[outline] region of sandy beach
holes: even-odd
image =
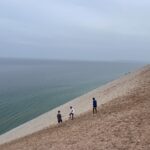
[[[47,149],[58,150],[58,149],[65,150],[76,149],[81,150],[87,149],[91,150],[102,149],[110,150],[123,149],[142,149],[142,146],[145,146],[144,150],[150,149],[150,143],[147,141],[150,141],[150,112],[149,108],[150,104],[150,96],[149,92],[150,88],[150,64],[141,69],[123,76],[118,79],[107,84],[88,93],[69,102],[22,125],[0,136],[0,144],[4,144],[0,148],[2,150],[15,150],[19,149],[24,150],[32,150],[36,149],[47,150]],[[99,108],[98,114],[93,117],[91,107],[92,99],[94,97],[97,99]],[[57,125],[56,115],[58,110],[62,110],[61,111],[63,115],[63,120],[67,120],[69,121],[64,122],[59,128]],[[69,113],[69,106],[74,106],[76,113],[76,118],[74,121],[68,120],[68,113]]]

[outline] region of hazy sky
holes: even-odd
[[[123,60],[150,61],[150,0],[0,0],[0,57],[40,58],[65,59],[92,60]]]

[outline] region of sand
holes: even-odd
[[[55,150],[62,149],[60,150],[81,149],[93,150],[100,149],[112,150],[119,149],[139,149],[150,150],[150,108],[149,110],[150,102],[150,65],[149,65],[139,70],[124,76],[119,79],[112,82],[104,86],[94,90],[55,109],[5,134],[0,137],[0,143],[11,142],[0,146],[0,149],[3,150],[9,149],[10,150],[30,150],[38,149],[45,150],[50,149]],[[74,106],[76,113],[76,119],[73,121],[70,120],[65,122],[60,126],[54,125],[56,122],[56,113],[58,109],[61,110],[64,119],[68,119],[68,114],[70,105]],[[98,100],[99,110],[97,115],[93,116],[91,112],[91,100],[93,96]],[[48,127],[53,124],[54,126]],[[28,135],[32,133],[32,135]]]

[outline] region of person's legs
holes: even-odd
[[[71,112],[69,115],[69,116],[71,120],[72,115]]]
[[[74,114],[72,112],[72,121],[74,118]]]
[[[74,118],[74,114],[72,113],[69,114],[71,120],[75,119]]]
[[[93,115],[95,111],[94,110],[95,108],[93,106]]]
[[[97,113],[97,107],[95,107],[95,113]]]
[[[93,114],[97,113],[97,107],[93,107]]]
[[[74,118],[74,114],[72,113],[70,113],[70,119],[73,120]]]

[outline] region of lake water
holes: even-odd
[[[2,134],[9,130],[30,120],[46,112],[79,96],[108,82],[113,80],[130,71],[139,68],[144,64],[134,63],[105,62],[88,62],[62,61],[30,60],[4,59],[0,59],[0,134]]]

